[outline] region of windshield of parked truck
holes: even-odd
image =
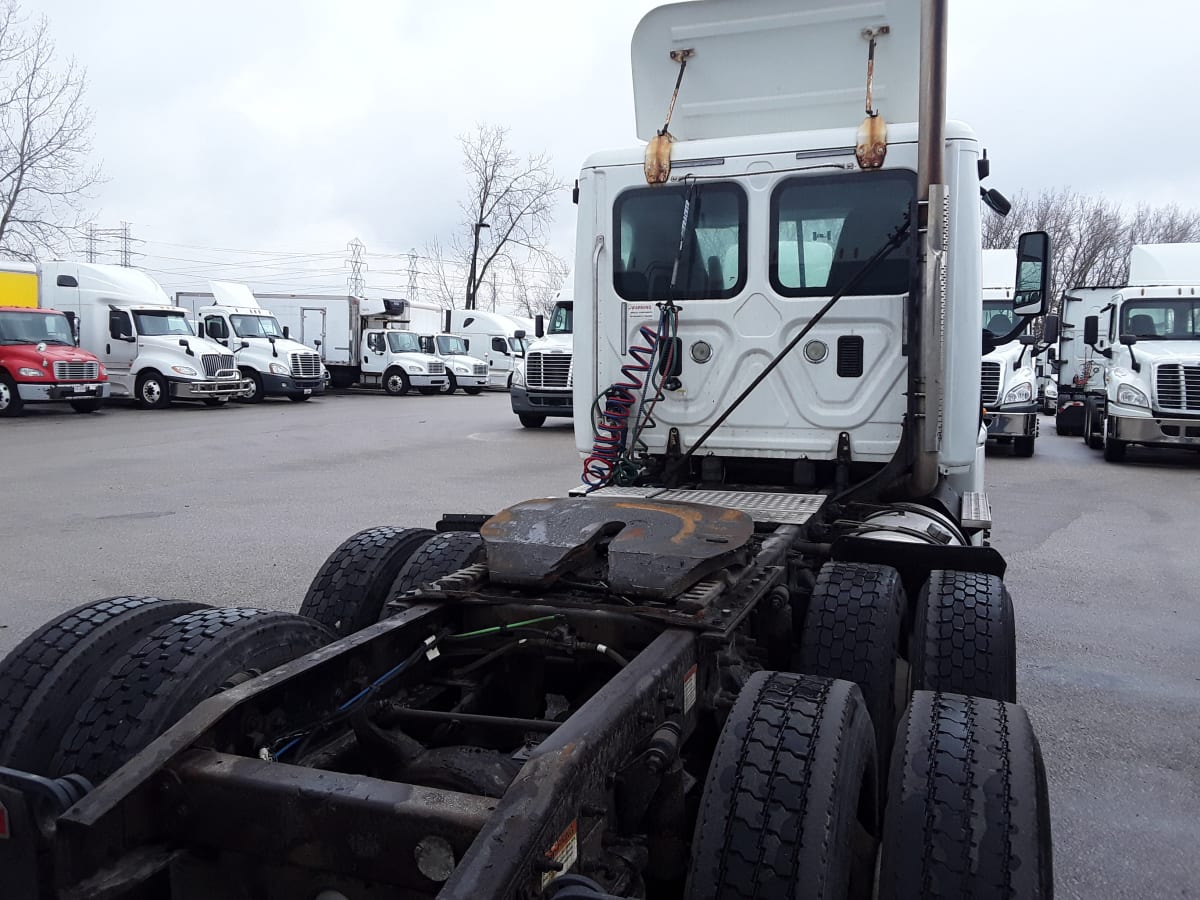
[[[572,334],[573,330],[573,308],[571,305],[557,304],[552,314],[550,322],[546,330],[546,334]]]
[[[1014,313],[1011,300],[1005,301],[984,301],[983,306],[983,326],[995,338],[1000,338],[1010,333],[1017,323],[1017,318]]]
[[[614,290],[624,300],[638,301],[718,299],[734,297],[746,282],[747,201],[744,190],[734,183],[717,182],[627,190],[617,198],[614,208]],[[685,202],[688,212],[687,229],[683,232]],[[680,249],[681,231],[684,235],[682,253]]]
[[[1140,340],[1200,340],[1200,298],[1161,298],[1130,301],[1122,305],[1120,334],[1133,334]]]
[[[54,345],[74,345],[74,338],[68,321],[64,315],[19,311],[1,311],[0,316],[0,345],[37,344],[43,342]]]
[[[275,317],[267,315],[231,315],[231,321],[235,334],[240,337],[263,338],[273,337],[283,339],[282,329]]]
[[[517,338],[516,337],[507,339],[511,352],[518,355],[523,355],[526,351],[527,347],[527,343],[525,339]]]
[[[447,335],[438,335],[436,341],[439,353],[443,355],[468,355],[468,350],[465,341],[459,337]]]
[[[418,335],[408,332],[389,331],[387,334],[390,350],[394,353],[409,352],[421,352]]]
[[[190,336],[194,334],[183,311],[165,310],[159,311],[138,311],[133,313],[138,333],[144,336],[162,336],[177,335]]]

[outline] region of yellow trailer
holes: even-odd
[[[38,284],[38,270],[36,264],[13,260],[0,260],[0,306],[37,308],[39,299]]]

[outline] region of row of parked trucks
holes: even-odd
[[[214,280],[211,292],[178,292],[172,300],[155,280],[140,270],[117,266],[63,262],[5,264],[0,305],[0,415],[15,415],[28,403],[64,401],[80,412],[94,412],[107,397],[130,397],[146,408],[163,408],[175,400],[196,400],[219,406],[235,398],[254,403],[275,395],[302,402],[325,391],[326,385],[375,387],[394,395],[462,391],[474,395],[489,387],[509,388],[516,373],[525,391],[526,327],[541,333],[543,324],[489,312],[442,309],[399,300],[330,295],[254,294],[244,285]],[[567,394],[569,416],[569,378],[556,389]]]

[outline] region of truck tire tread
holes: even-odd
[[[322,623],[339,636],[346,636],[378,621],[397,575],[415,552],[436,533],[430,529],[380,526],[358,532],[346,540],[330,555],[313,580],[299,609],[299,614]]]
[[[918,691],[913,697],[893,757],[877,887],[879,900],[935,900],[970,897],[974,900],[1006,900],[1013,897],[1044,900],[1053,898],[1053,864],[1046,775],[1040,749],[1024,708],[1013,704],[960,695]]]
[[[400,570],[391,587],[389,601],[394,601],[406,592],[413,590],[482,560],[486,554],[482,538],[477,532],[451,532],[438,533],[430,538],[411,556]]]
[[[79,773],[97,784],[148,745],[196,705],[221,690],[231,677],[244,672],[265,672],[331,642],[335,636],[322,624],[290,613],[244,608],[210,608],[182,615],[158,627],[115,662],[82,705],[64,737],[52,767],[58,774]]]
[[[965,694],[1011,703],[1016,702],[1016,668],[1015,623],[1011,598],[1003,582],[998,576],[972,572],[933,570],[918,599],[910,653],[913,690],[934,690]]]
[[[806,900],[848,897],[853,877],[869,880],[874,865],[856,866],[853,849],[856,820],[868,834],[876,832],[874,775],[876,768],[873,737],[867,711],[857,686],[845,681],[774,672],[757,672],[747,680],[721,732],[705,783],[692,848],[692,864],[684,894],[686,900]],[[860,813],[869,817],[865,824],[857,819]],[[861,804],[863,790],[872,794]]]
[[[124,651],[170,618],[207,607],[201,603],[136,596],[119,596],[80,605],[56,617],[31,634],[0,662],[0,765],[43,774],[80,705],[86,700],[92,687]]]

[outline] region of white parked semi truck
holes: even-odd
[[[106,368],[112,397],[132,397],[144,408],[165,408],[174,400],[198,400],[217,407],[248,391],[249,383],[242,378],[230,349],[197,335],[188,320],[188,311],[175,305],[154,279],[137,269],[112,265],[65,262],[41,263],[40,305],[62,311],[72,317],[81,347],[96,355]]]
[[[536,339],[528,343],[524,360],[516,363],[511,384],[510,397],[512,409],[525,428],[540,428],[548,417],[572,417],[574,382],[572,283],[568,275],[568,281],[557,298],[547,326],[539,315],[536,319],[535,330]]]
[[[1121,462],[1129,445],[1200,449],[1200,244],[1137,245],[1131,250],[1129,286],[1113,290],[1106,304],[1083,320],[1083,343],[1094,353],[1103,375],[1103,389],[1089,394],[1084,409],[1083,439],[1102,451],[1106,461]]]
[[[487,361],[469,350],[470,337],[450,333],[452,310],[431,305],[406,301],[407,327],[419,335],[422,351],[442,360],[446,367],[447,393],[452,394],[461,388],[467,394],[478,394],[489,385],[489,367]]]
[[[465,337],[469,354],[485,359],[489,368],[489,387],[505,389],[511,387],[515,363],[525,357],[527,338],[525,325],[514,317],[498,313],[477,310],[451,309],[447,332]]]
[[[1096,316],[1108,306],[1115,291],[1112,287],[1073,288],[1063,294],[1058,320],[1050,327],[1058,329],[1057,356],[1057,409],[1055,415],[1056,431],[1062,435],[1085,436],[1085,416],[1089,397],[1101,397],[1104,393],[1105,375],[1104,356],[1084,341],[1084,325],[1088,318]],[[1047,316],[1048,324],[1057,317]]]
[[[390,395],[399,396],[413,389],[423,394],[433,394],[444,390],[448,384],[443,361],[421,350],[419,336],[406,329],[409,321],[404,300],[363,298],[351,296],[264,293],[257,295],[301,343],[317,348],[329,372],[333,388],[344,388],[358,385],[381,388]]]
[[[1039,428],[1038,415],[1037,379],[1032,352],[1033,336],[1028,332],[1029,318],[1017,316],[1013,306],[1016,253],[1012,250],[983,250],[982,259],[982,303],[985,338],[994,347],[982,358],[980,402],[985,411],[984,417],[989,440],[1012,444],[1013,454],[1019,457],[1033,457]]]
[[[199,334],[230,349],[234,354],[238,368],[249,385],[241,400],[256,404],[269,396],[285,397],[294,402],[303,402],[325,392],[325,372],[320,355],[316,350],[291,339],[289,326],[282,326],[272,312],[262,308],[248,286],[231,282],[211,281],[211,293],[193,292],[176,292],[175,302],[193,317]]]
[[[704,0],[660,7],[643,18],[632,41],[640,146],[591,156],[579,176],[574,342],[577,440],[589,463],[578,495],[516,502],[489,515],[445,515],[431,530],[384,525],[350,536],[323,563],[296,614],[239,608],[180,611],[179,601],[106,600],[46,625],[0,666],[0,715],[0,797],[14,822],[0,848],[0,883],[17,896],[235,900],[288,898],[446,900],[827,900],[949,898],[1046,900],[1054,895],[1046,767],[1017,691],[1014,613],[1001,554],[989,545],[980,420],[980,142],[966,125],[945,122],[947,0],[830,4],[828,0]],[[1048,288],[1049,239],[1038,233],[1020,238],[1014,308],[1038,314]]]

